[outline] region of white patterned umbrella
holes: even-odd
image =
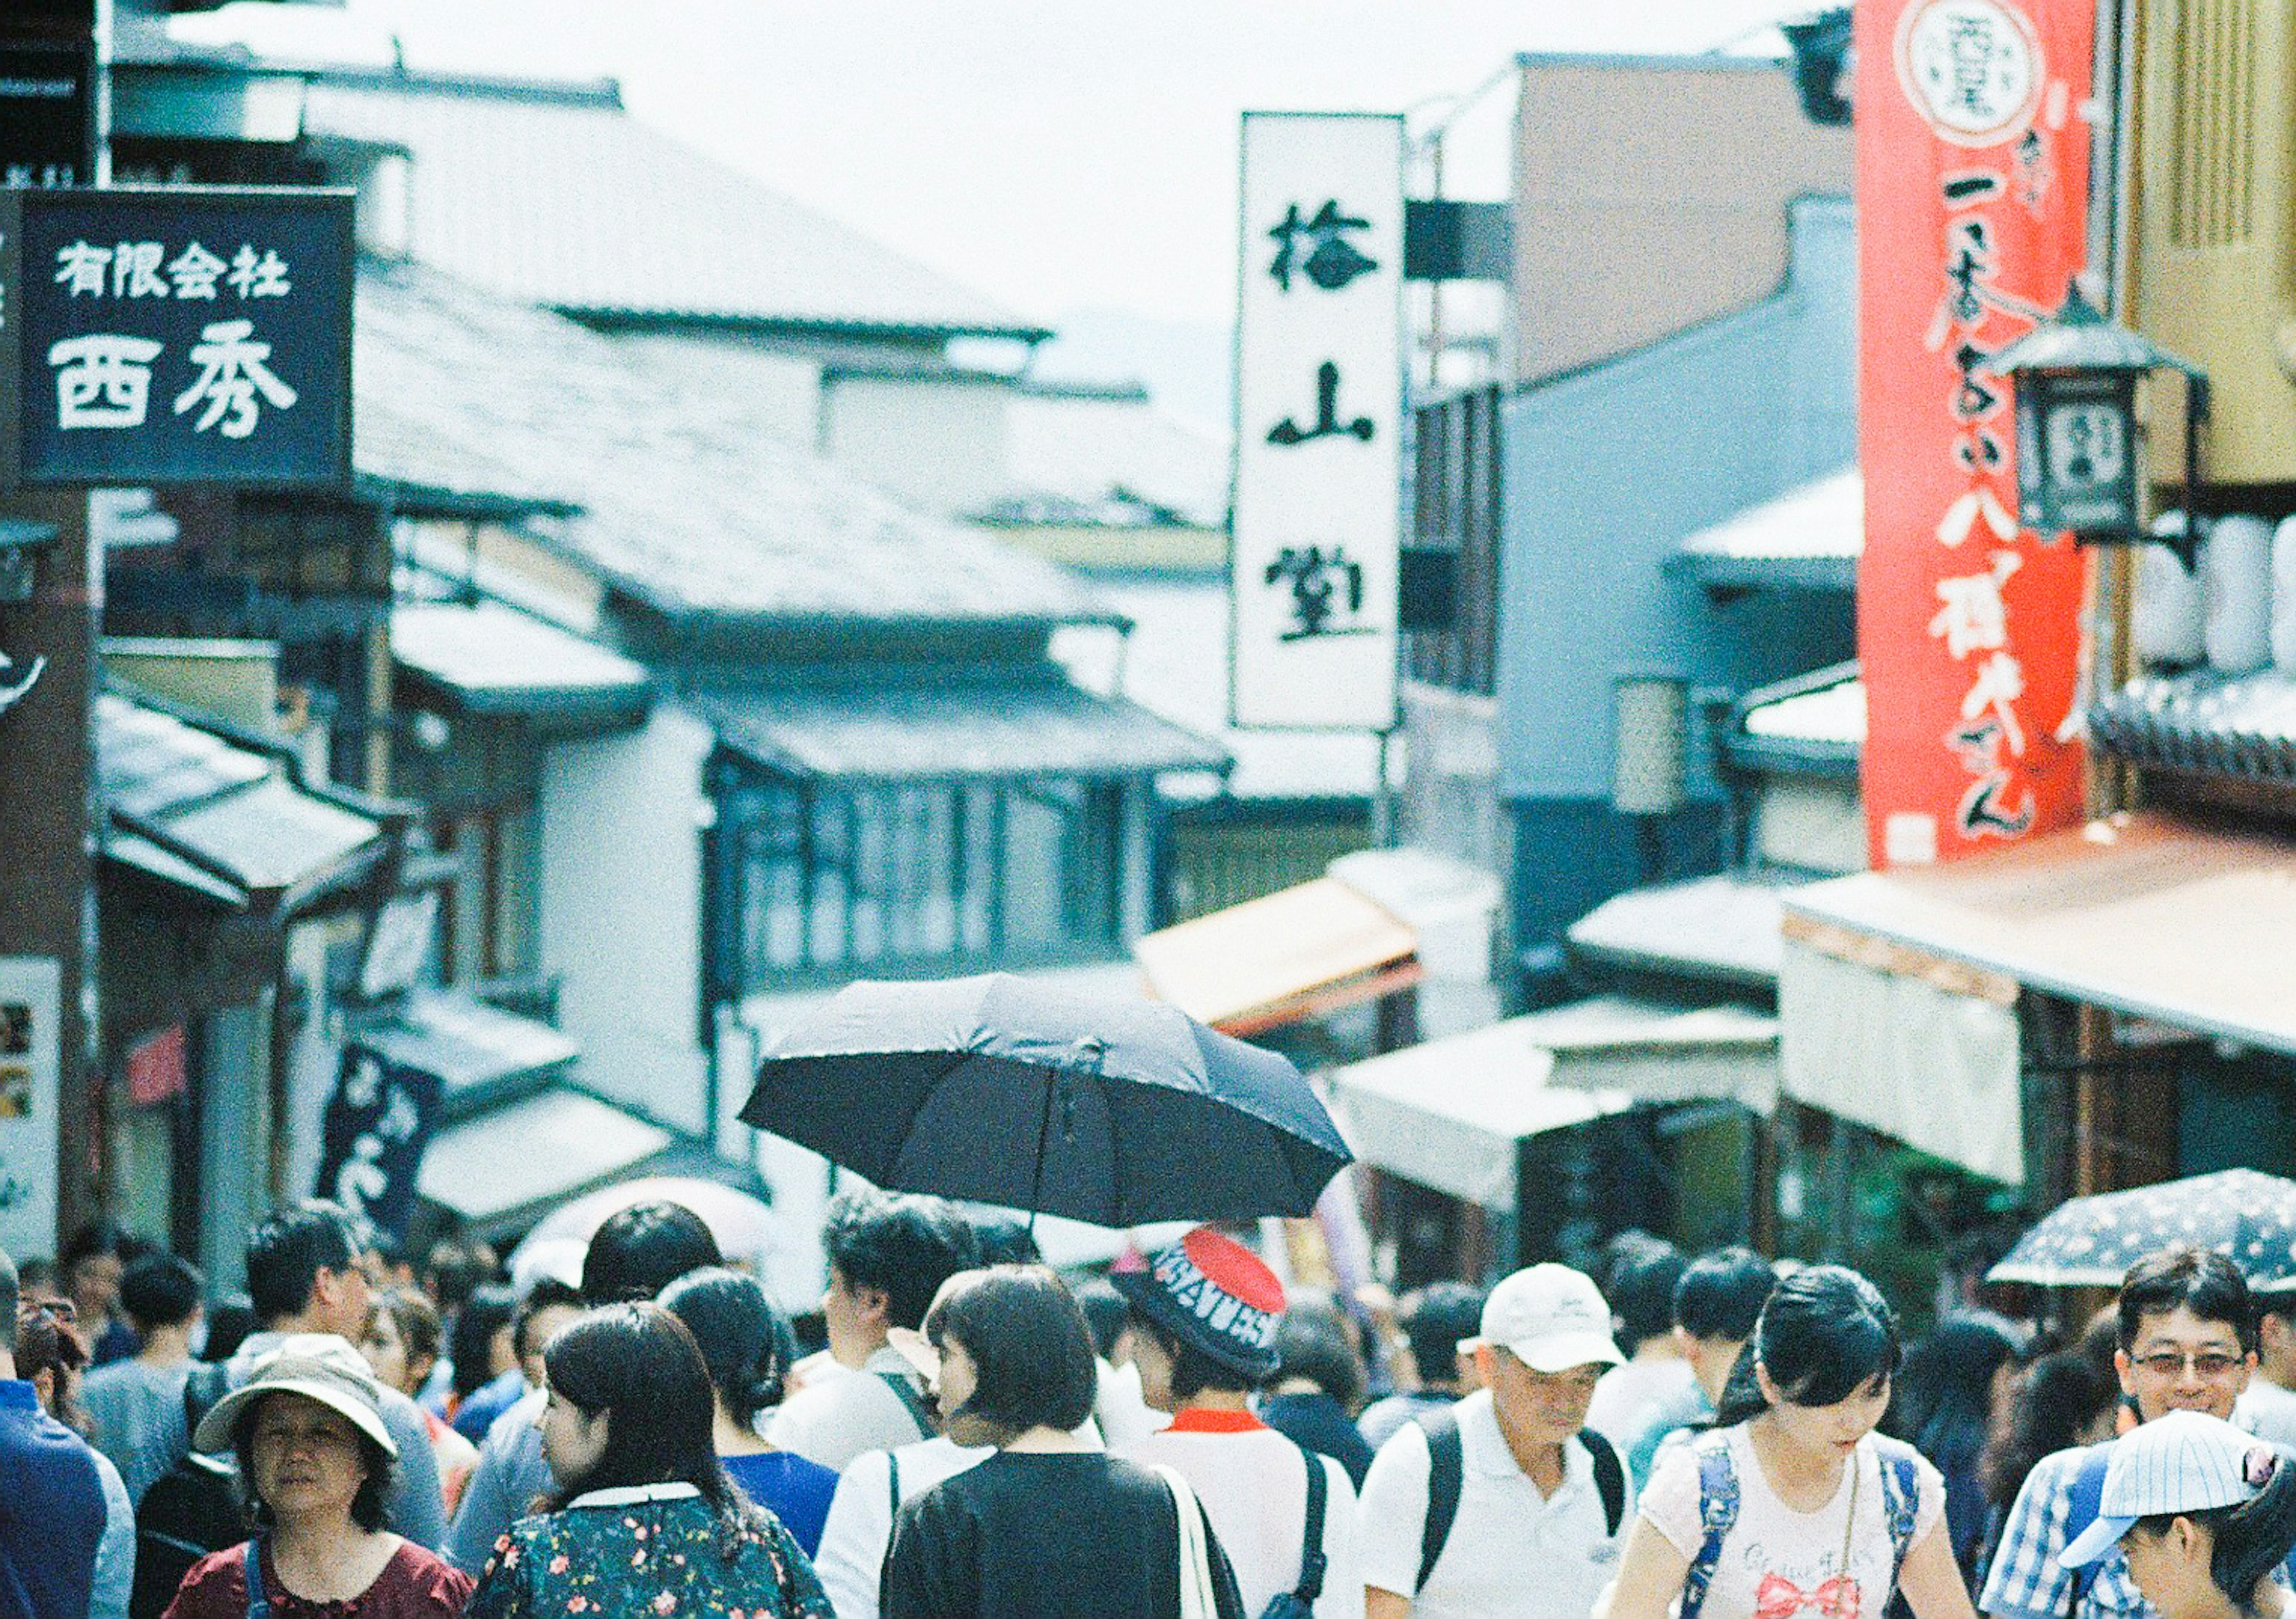
[[[2150,1253],[2177,1245],[2224,1253],[2238,1265],[2254,1288],[2296,1285],[2296,1182],[2248,1169],[2235,1169],[2139,1188],[2070,1200],[2041,1219],[1988,1274],[1988,1280],[2050,1287],[2119,1287],[2131,1264]]]

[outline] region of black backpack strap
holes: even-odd
[[[890,1507],[889,1526],[897,1520],[902,1502],[897,1452],[889,1449],[887,1452]]]
[[[899,1373],[882,1371],[875,1374],[899,1399],[918,1427],[921,1439],[935,1438],[939,1431],[925,1404],[909,1378]]]
[[[1327,1569],[1327,1558],[1323,1549],[1328,1489],[1324,1463],[1321,1456],[1302,1447],[1301,1453],[1307,1468],[1307,1501],[1300,1577],[1294,1593],[1304,1607],[1311,1609],[1322,1592]]]
[[[1594,1478],[1604,1509],[1607,1536],[1616,1539],[1624,1518],[1626,1489],[1624,1467],[1616,1449],[1604,1435],[1591,1428],[1582,1428],[1576,1436],[1592,1458]]]
[[[1420,1566],[1414,1595],[1423,1589],[1441,1555],[1457,1514],[1464,1479],[1464,1447],[1456,1414],[1448,1410],[1430,1414],[1421,1423],[1426,1433],[1430,1453],[1428,1507],[1423,1530]]]

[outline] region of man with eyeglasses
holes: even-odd
[[[2114,1359],[2124,1394],[2140,1424],[2183,1409],[2234,1420],[2258,1361],[2257,1304],[2241,1271],[2223,1255],[2176,1247],[2144,1257],[2128,1271],[2117,1299],[2118,1350]],[[2071,1537],[2095,1517],[2106,1446],[2084,1446],[2056,1452],[2034,1466],[2005,1525],[1979,1607],[1988,1619],[2157,1619],[2156,1612],[2136,1588],[2118,1549],[2086,1569],[2064,1569],[2059,1558]]]

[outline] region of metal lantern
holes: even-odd
[[[2076,282],[2059,313],[1993,356],[1988,369],[2014,382],[2020,518],[2022,525],[2046,535],[2070,530],[2080,542],[2134,541],[2144,538],[2135,393],[2137,378],[2157,369],[2177,370],[2192,380],[2187,397],[2187,482],[2197,479],[2198,424],[2208,410],[2205,374],[2136,332],[2108,321],[2086,298]]]

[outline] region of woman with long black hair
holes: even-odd
[[[1939,1469],[1946,1483],[1948,1525],[1957,1562],[1966,1577],[1974,1575],[1987,1536],[1990,1510],[1982,1474],[1987,1446],[2015,1397],[2019,1370],[2015,1345],[2000,1328],[1980,1316],[1957,1316],[1942,1320],[1930,1337],[1910,1350],[1895,1381],[1890,1410],[1882,1425],[1885,1431],[1911,1444]]]
[[[656,1304],[635,1302],[594,1310],[559,1331],[544,1351],[548,1399],[539,1423],[545,1457],[559,1487],[545,1514],[520,1520],[499,1541],[465,1611],[473,1619],[627,1615],[644,1619],[742,1612],[766,1619],[832,1619],[832,1609],[804,1554],[783,1526],[747,1501],[728,1478],[713,1447],[714,1393],[701,1352],[684,1322]]]
[[[1974,1619],[1944,1523],[1944,1489],[1938,1471],[1909,1446],[1874,1432],[1887,1407],[1902,1354],[1894,1313],[1866,1278],[1836,1265],[1797,1271],[1772,1290],[1720,1403],[1714,1428],[1663,1456],[1643,1493],[1607,1607],[1608,1619],[1665,1619],[1678,1597],[1682,1619],[1737,1619],[1808,1613],[1879,1618],[1894,1590],[1901,1590],[1920,1619]]]

